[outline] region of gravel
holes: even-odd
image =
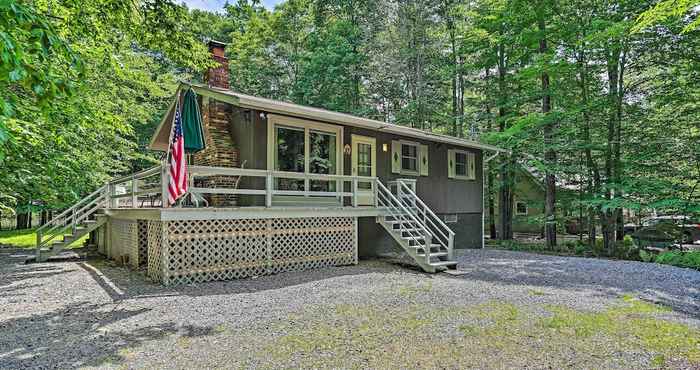
[[[464,327],[471,325],[483,326],[490,321],[498,321],[492,313],[512,306],[526,322],[549,316],[548,307],[555,306],[596,313],[620,304],[623,294],[671,307],[662,319],[688,326],[692,330],[700,329],[700,271],[646,263],[551,256],[496,250],[470,250],[459,253],[461,275],[429,274],[380,261],[361,261],[359,265],[289,273],[243,280],[174,287],[165,287],[149,282],[142,272],[135,272],[102,260],[22,265],[24,251],[0,249],[0,369],[39,368],[285,368],[306,367],[331,368],[434,367],[447,368],[468,367],[491,368],[522,367],[580,367],[592,360],[600,368],[640,367],[653,360],[652,353],[621,350],[600,358],[567,351],[563,357],[539,357],[550,348],[546,340],[530,338],[527,343],[517,343],[519,350],[526,347],[531,356],[502,357],[514,343],[507,343],[496,352],[469,350],[481,344],[480,338],[462,342]]]

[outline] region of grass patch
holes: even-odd
[[[700,365],[700,330],[664,318],[670,308],[641,301],[626,295],[610,308],[597,312],[576,310],[562,306],[523,307],[501,301],[463,307],[419,305],[396,306],[340,305],[320,312],[305,311],[269,328],[279,336],[260,338],[259,352],[251,353],[248,364],[263,367],[326,368],[354,367],[359,368],[453,368],[467,367],[490,368],[496,363],[505,368],[544,367],[557,368],[607,368],[694,367]]]
[[[4,245],[19,248],[34,248],[36,245],[36,229],[32,227],[32,229],[0,231],[0,245]],[[72,247],[77,247],[83,245],[84,241],[88,239],[88,233],[71,244]],[[54,240],[60,240],[58,237]]]

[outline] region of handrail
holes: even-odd
[[[157,165],[152,167],[145,170],[140,171],[130,175],[128,175],[109,181],[109,185],[115,185],[133,180],[137,180],[152,176],[160,173],[161,165]]]
[[[188,170],[191,176],[239,176],[266,177],[270,175],[277,178],[298,179],[323,180],[331,181],[335,180],[348,181],[356,180],[361,182],[366,181],[373,182],[377,177],[342,175],[322,174],[304,173],[281,171],[272,171],[257,169],[249,169],[222,167],[196,166],[189,166]]]
[[[389,198],[389,202],[384,205],[392,213],[391,216],[395,217],[399,217],[403,220],[405,220],[407,214],[410,218],[413,221],[424,234],[424,257],[428,265],[430,262],[430,252],[432,241],[432,235],[425,225],[418,220],[413,213],[409,211],[402,201],[397,198],[390,190],[386,188],[382,182],[377,179],[375,182],[377,186],[377,195],[381,194],[383,196]],[[409,233],[409,238],[419,243],[419,238]],[[399,208],[403,213],[392,212],[392,208],[393,208]],[[399,205],[397,207],[391,205],[392,201]],[[378,200],[381,204],[381,201],[378,196]]]
[[[454,239],[455,233],[420,199],[410,187],[401,180],[397,180],[398,186],[401,188],[400,192],[409,194],[413,203],[419,205],[423,212],[423,218],[425,223],[430,222],[435,230],[445,239],[444,242],[439,241],[447,251],[449,259],[453,259]],[[419,216],[416,212],[415,217]]]
[[[49,226],[56,220],[63,217],[76,208],[81,205],[90,198],[104,191],[104,185],[92,193],[86,196],[79,201],[75,204],[58,215],[53,217],[54,218],[38,228],[37,231],[40,231],[45,229]]]

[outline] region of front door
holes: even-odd
[[[362,136],[353,134],[351,138],[352,150],[351,149],[352,171],[352,176],[359,176],[376,177],[376,139],[371,137]],[[362,181],[358,183],[358,205],[374,205],[374,191],[372,182]]]

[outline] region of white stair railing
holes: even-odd
[[[406,224],[412,225],[410,231],[407,232],[408,236],[406,238],[415,242],[417,246],[423,244],[425,263],[430,265],[430,252],[432,241],[432,235],[425,227],[423,223],[406,207],[404,203],[395,196],[390,190],[386,188],[382,182],[377,179],[375,181],[376,187],[377,205],[384,208],[387,214],[399,222],[399,232],[403,232],[401,225]]]
[[[397,197],[410,206],[406,207],[415,217],[419,219],[426,228],[434,237],[434,241],[441,245],[441,247],[447,250],[449,260],[454,260],[454,239],[455,233],[421,200],[410,187],[401,180],[397,180],[398,185],[397,190],[399,193]]]
[[[78,225],[86,220],[98,209],[102,207],[106,204],[105,191],[105,185],[87,196],[83,198],[75,204],[52,219],[37,229],[36,250],[37,258],[40,254],[41,249],[45,247],[57,238],[65,235],[70,230],[70,234],[75,235]]]

